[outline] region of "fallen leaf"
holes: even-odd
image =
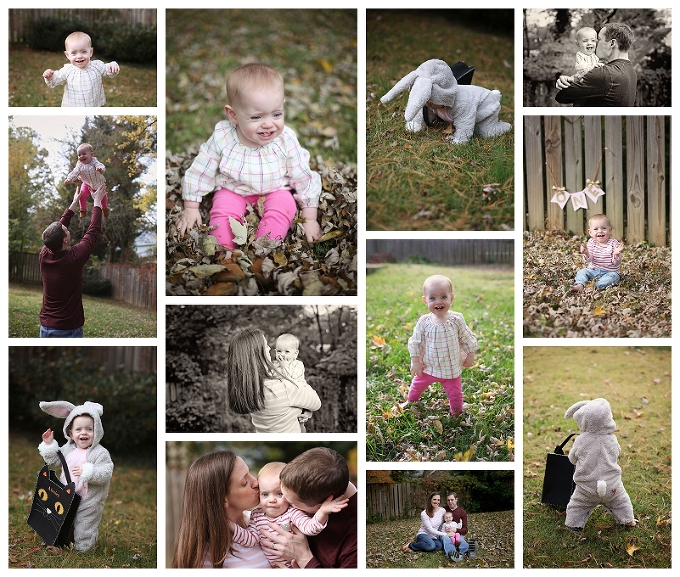
[[[626,550],[628,554],[632,557],[633,557],[635,551],[639,550],[641,548],[640,547],[630,543],[627,546]]]

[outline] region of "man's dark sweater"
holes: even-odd
[[[39,316],[41,325],[52,329],[67,330],[77,329],[84,325],[84,314],[82,302],[83,281],[82,276],[83,269],[94,249],[101,231],[102,215],[101,207],[94,207],[89,227],[82,240],[72,247],[55,252],[43,246],[39,256],[40,268],[43,285],[43,305]],[[68,228],[71,219],[75,214],[68,208],[59,221]]]
[[[630,60],[616,59],[600,67],[593,68],[579,81],[567,88],[558,91],[555,98],[558,103],[573,103],[573,106],[602,107],[627,107],[634,106],[636,97],[637,77]]]
[[[348,506],[337,513],[330,514],[326,528],[317,535],[308,537],[309,546],[313,556],[304,568],[357,568],[357,495],[356,493],[348,500]]]

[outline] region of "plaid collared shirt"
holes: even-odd
[[[182,199],[200,202],[204,196],[218,189],[225,188],[242,196],[263,195],[282,189],[293,189],[295,199],[301,207],[318,207],[321,188],[320,175],[309,167],[309,152],[301,146],[293,130],[286,126],[281,135],[272,142],[257,149],[240,144],[234,125],[228,121],[221,121],[216,126],[209,140],[200,147],[198,154],[184,176],[182,183]]]
[[[118,65],[114,62],[107,64],[99,60],[92,60],[87,68],[82,70],[71,64],[67,64],[61,69],[56,71],[50,80],[45,79],[46,84],[51,88],[65,83],[64,93],[61,107],[94,107],[105,106],[106,100],[102,80],[102,76],[115,77],[118,73],[111,72],[110,65]]]
[[[474,336],[466,324],[462,314],[449,310],[447,322],[441,323],[434,322],[434,315],[430,313],[421,317],[417,323],[412,336],[408,342],[410,356],[420,358],[425,366],[423,372],[431,376],[446,379],[452,379],[460,376],[462,369],[462,356],[475,351],[477,347],[477,342]]]
[[[95,158],[94,156],[89,164],[84,164],[78,161],[75,168],[67,175],[67,180],[72,181],[76,180],[78,178],[89,185],[94,191],[96,190],[105,183],[104,175],[95,169],[99,168],[105,169],[104,165]]]

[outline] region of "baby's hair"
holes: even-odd
[[[590,229],[594,220],[602,220],[606,221],[607,225],[611,228],[611,223],[607,216],[604,214],[597,214],[589,218],[588,224],[588,228]]]
[[[626,53],[630,48],[634,39],[634,35],[631,28],[627,25],[619,22],[612,22],[614,23],[609,23],[604,26],[604,38],[608,41],[615,39],[617,42],[619,50]]]
[[[90,47],[92,47],[91,37],[85,33],[80,31],[76,31],[68,35],[65,40],[65,47],[68,51],[68,45],[70,41],[76,41],[86,39]]]
[[[78,146],[78,150],[79,150],[84,147],[86,147],[92,152],[94,152],[94,150],[91,144],[87,143],[82,143]]]
[[[437,284],[443,284],[447,285],[449,292],[453,292],[452,281],[447,277],[443,275],[432,275],[425,280],[423,284],[423,295],[425,295],[429,286]]]
[[[283,91],[284,83],[283,79],[279,72],[270,66],[257,63],[251,63],[237,67],[231,72],[227,80],[227,99],[229,104],[233,106],[241,103],[240,99],[242,92],[250,90],[258,90],[279,88]]]
[[[297,350],[300,346],[300,341],[298,337],[289,333],[285,333],[280,335],[277,339],[276,343],[277,345],[285,343],[290,343],[294,345]]]
[[[67,428],[67,433],[71,434],[71,430],[74,422],[76,418],[81,417],[88,417],[92,420],[94,425],[95,420],[93,416],[88,413],[81,413],[83,414],[76,415],[70,422]]]
[[[258,478],[263,477],[274,476],[274,475],[278,477],[285,466],[287,464],[283,462],[269,462],[264,465],[260,470],[258,474]]]
[[[583,33],[592,31],[593,32],[597,35],[596,31],[591,27],[582,27],[576,31],[576,40],[578,41],[581,37]]]
[[[453,517],[453,513],[451,511],[447,510],[446,510],[444,514],[444,517],[448,516],[446,515]]]

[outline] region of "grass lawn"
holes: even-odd
[[[367,15],[367,53],[366,154],[367,170],[366,193],[367,230],[512,230],[514,225],[514,131],[486,139],[473,138],[468,144],[453,145],[444,139],[450,125],[440,122],[418,133],[406,132],[404,115],[408,94],[404,93],[384,105],[379,100],[396,82],[428,59],[441,58],[451,65],[460,60],[476,68],[471,84],[501,91],[502,96],[500,120],[514,124],[513,42],[512,25],[502,34],[462,24],[447,14],[453,11],[404,10],[368,10]]]
[[[420,524],[420,518],[400,519],[377,523],[368,523],[366,527],[366,568],[402,568],[406,569],[427,568],[514,568],[514,511],[501,511],[503,512],[468,513],[468,523],[469,531],[466,538],[474,538],[480,547],[477,559],[466,559],[462,562],[449,561],[442,552],[417,552],[405,553],[400,550],[401,545],[414,539]]]
[[[58,70],[68,63],[63,54],[35,50],[21,45],[11,44],[9,51],[9,105],[13,107],[60,107],[63,95],[63,85],[52,89],[45,84],[42,74],[48,68]],[[103,78],[104,88],[107,102],[105,107],[157,107],[157,71],[155,65],[143,65],[120,62],[121,72],[116,78]],[[95,51],[94,59],[98,58]]]
[[[227,104],[225,83],[229,72],[238,65],[257,61],[274,67],[283,75],[286,91],[285,120],[296,132],[301,143],[313,156],[320,155],[325,159],[357,164],[357,10],[319,9],[285,9],[269,10],[237,9],[211,10],[172,10],[167,12],[166,22],[167,149],[174,153],[182,153],[207,141],[217,122],[226,119],[223,107]]]
[[[156,311],[150,311],[110,299],[83,295],[83,303],[85,315],[84,338],[157,338]],[[9,338],[39,338],[39,314],[42,304],[42,286],[12,284],[9,291]]]
[[[514,459],[514,418],[513,273],[511,268],[496,267],[458,268],[430,265],[387,264],[367,276],[366,307],[367,386],[366,395],[367,427],[366,440],[368,461],[510,461]],[[423,280],[433,274],[444,274],[453,280],[455,298],[452,309],[462,314],[479,343],[474,366],[462,373],[464,399],[470,406],[461,417],[451,417],[446,393],[438,383],[429,387],[418,402],[403,407],[411,380],[407,342],[419,317],[428,312],[420,297]]]
[[[157,534],[156,467],[155,462],[142,469],[138,464],[127,463],[119,457],[113,456],[115,466],[109,494],[99,528],[99,535],[96,547],[89,552],[81,553],[69,548],[46,547],[42,540],[26,522],[30,510],[38,472],[44,463],[37,450],[39,433],[36,440],[10,433],[9,452],[9,568],[155,568],[157,564]]]
[[[523,448],[524,566],[551,568],[671,568],[671,348],[608,346],[597,345],[582,347],[524,347],[524,398],[523,409],[524,429]],[[618,462],[622,469],[623,483],[632,500],[635,517],[640,521],[636,528],[625,528],[616,525],[612,516],[600,507],[596,509],[582,532],[575,534],[566,528],[564,512],[540,503],[546,456],[571,432],[580,432],[575,420],[563,418],[566,410],[576,402],[604,396],[610,402],[618,429],[616,433],[621,449]],[[571,440],[565,447],[565,452],[573,445]]]

